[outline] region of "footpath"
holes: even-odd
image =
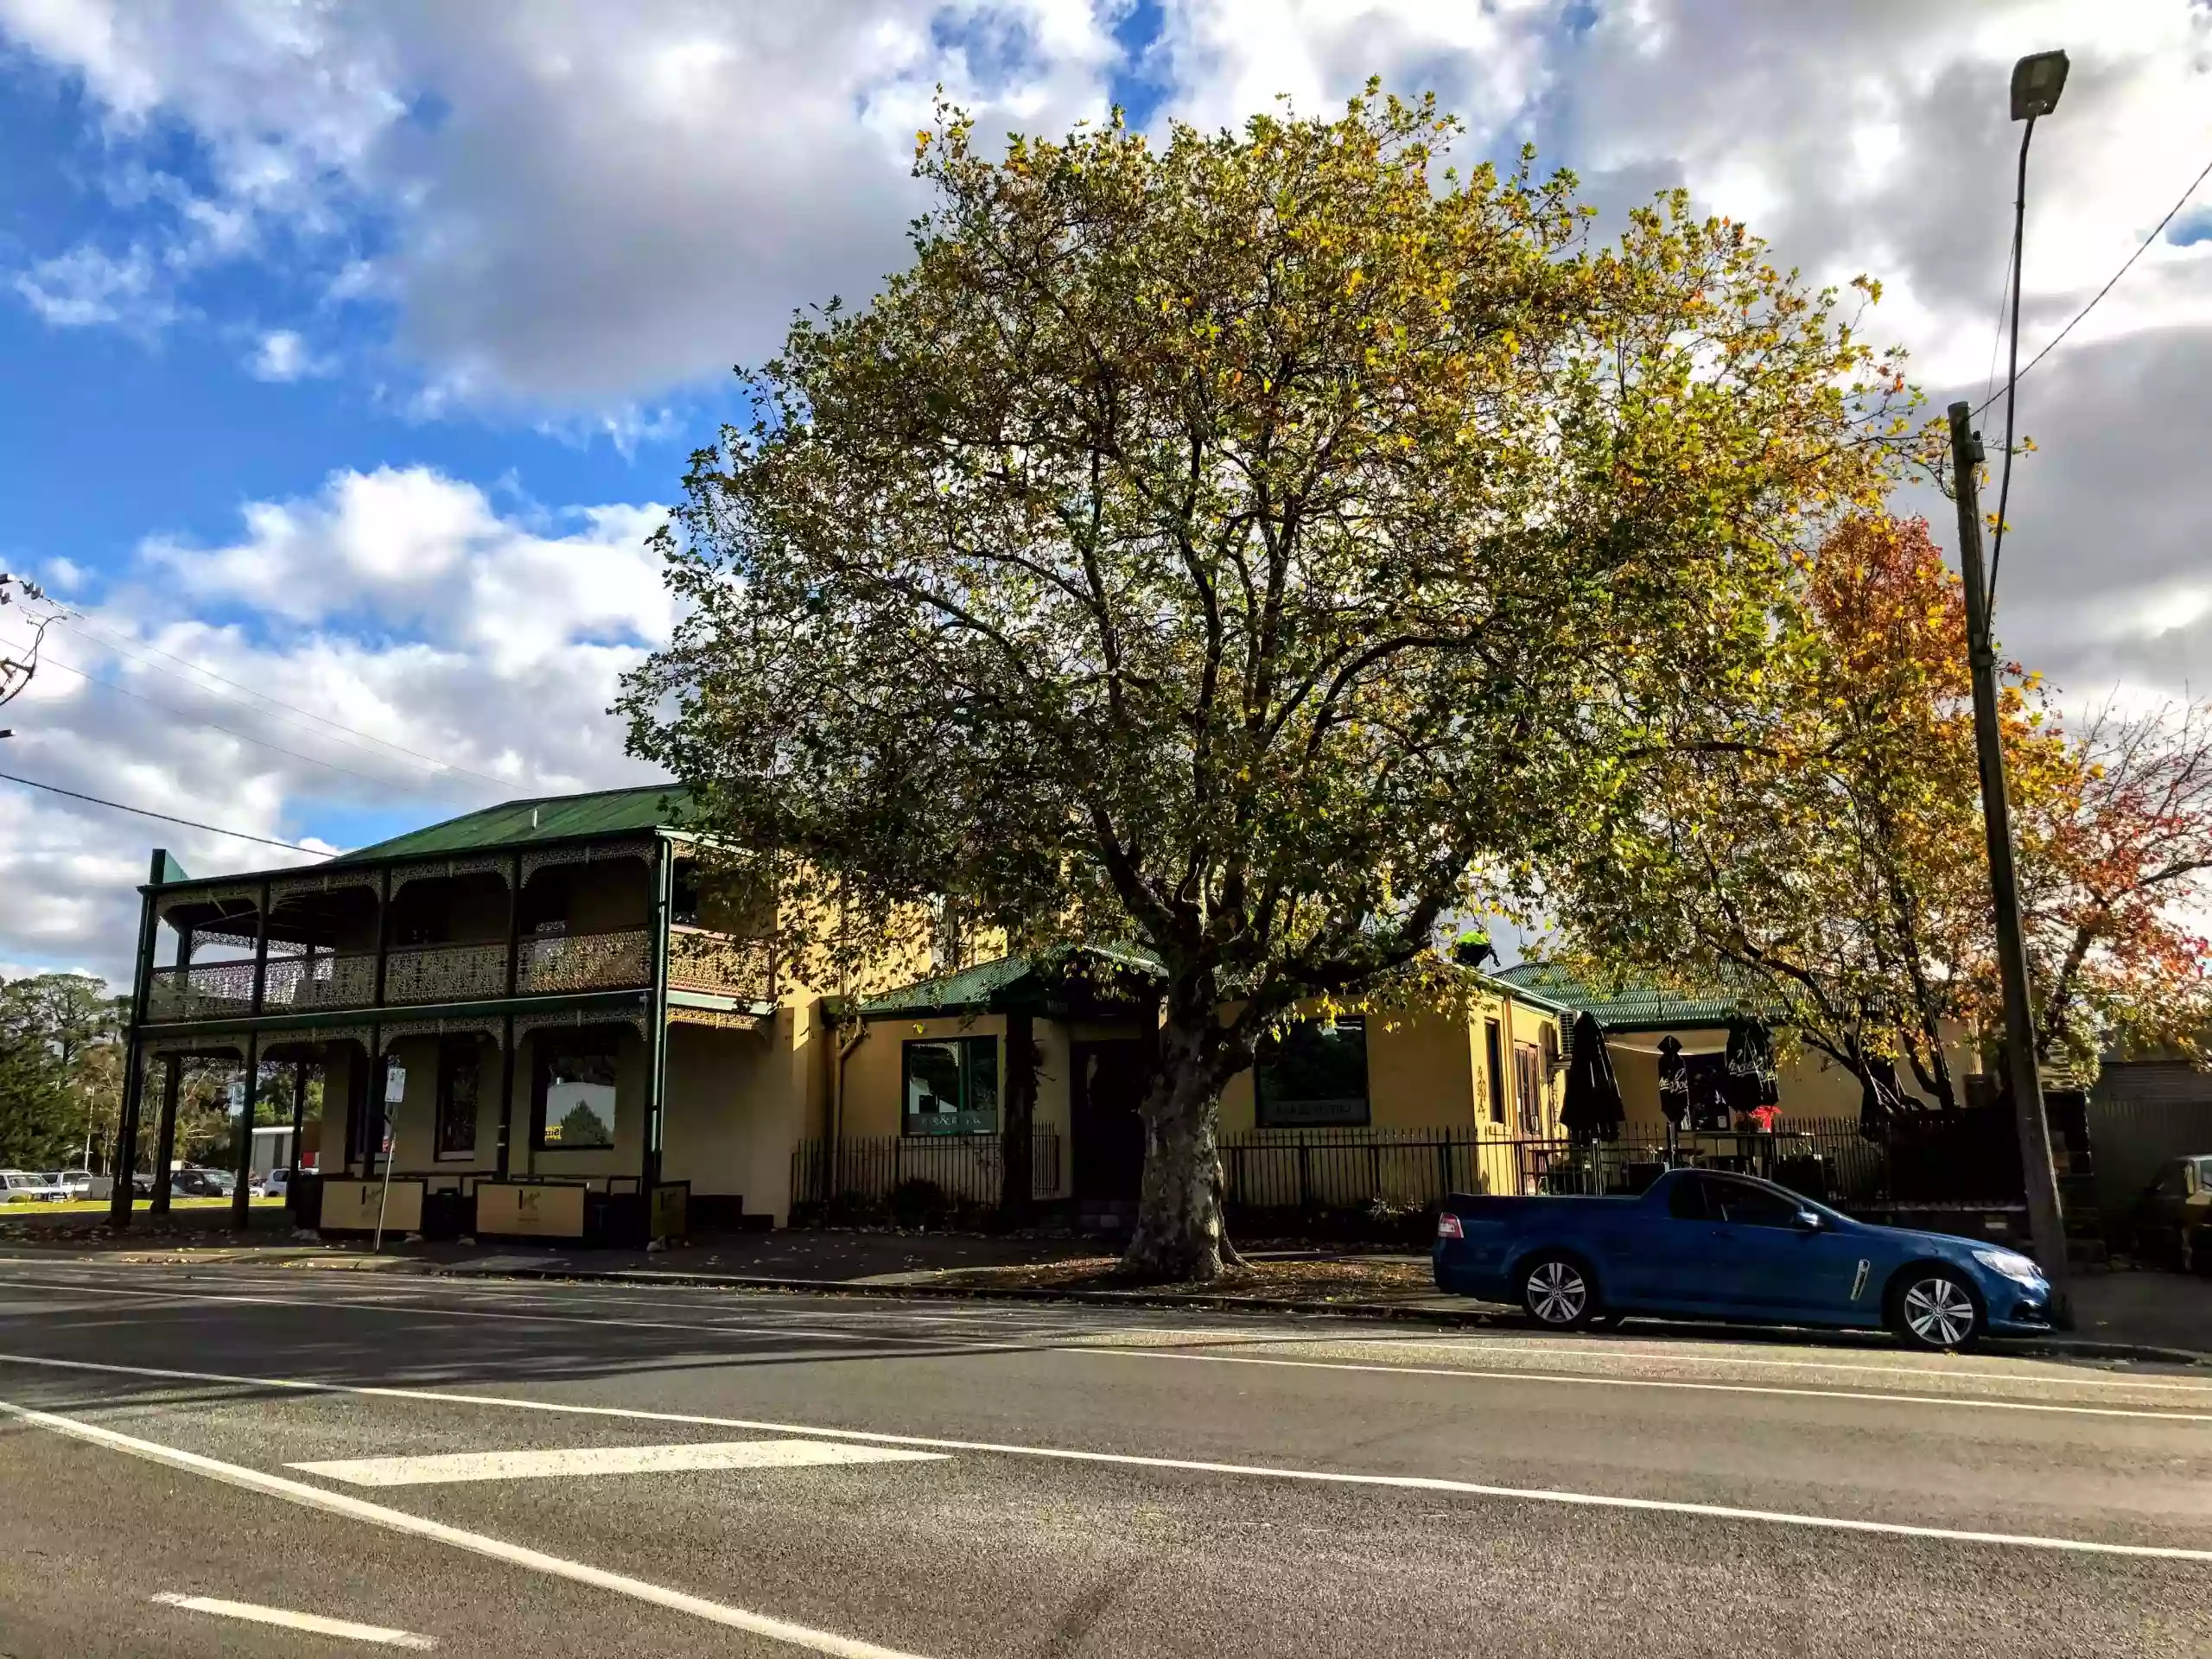
[[[282,1211],[257,1211],[245,1234],[230,1230],[228,1211],[177,1211],[158,1228],[148,1215],[118,1234],[101,1217],[0,1213],[0,1258],[248,1266],[462,1278],[531,1278],[913,1299],[1004,1300],[1344,1317],[1461,1327],[1529,1328],[1518,1310],[1443,1294],[1433,1287],[1427,1256],[1268,1240],[1243,1244],[1249,1266],[1207,1286],[1129,1286],[1116,1278],[1114,1260],[1100,1240],[1062,1236],[811,1230],[704,1236],[668,1252],[489,1242],[480,1245],[387,1239],[378,1254],[363,1240],[325,1240],[292,1230]],[[2073,1332],[2003,1342],[1992,1351],[2212,1366],[2212,1278],[2120,1268],[2076,1272]],[[1637,1321],[1645,1332],[1745,1334],[1745,1327]]]

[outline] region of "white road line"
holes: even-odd
[[[123,1433],[84,1421],[0,1402],[0,1414],[66,1435],[334,1515],[424,1538],[529,1570],[600,1588],[725,1626],[842,1659],[917,1659],[912,1654],[730,1606],[321,1488]]]
[[[289,1468],[355,1485],[375,1487],[614,1474],[794,1468],[944,1459],[945,1454],[899,1448],[790,1439],[648,1446],[594,1446],[370,1458],[288,1464]]]
[[[1109,1356],[1422,1376],[1831,1399],[1874,1402],[2141,1419],[2182,1423],[2212,1423],[2212,1414],[1978,1397],[1687,1380],[1611,1376],[1568,1371],[1512,1369],[1486,1370],[1199,1353],[1173,1349],[1087,1346],[1065,1351]]]
[[[165,1592],[149,1598],[156,1603],[194,1611],[302,1630],[315,1634],[385,1646],[419,1650],[433,1650],[438,1644],[434,1637],[393,1628],[373,1625],[308,1613],[223,1599]]]
[[[2050,1372],[2015,1372],[1807,1359],[1783,1359],[1632,1347],[1605,1338],[1578,1345],[1546,1345],[1514,1340],[1447,1339],[1391,1336],[1358,1338],[1300,1337],[1298,1340],[1319,1344],[1358,1340],[1384,1342],[1406,1348],[1456,1352],[1534,1354],[1610,1360],[1663,1361],[1698,1365],[1735,1365],[1748,1368],[1860,1371],[1951,1379],[2045,1382],[2084,1387],[2138,1388],[2162,1391],[2212,1394],[2212,1384],[2176,1381],[2165,1377],[2083,1372],[2070,1367],[2054,1367]],[[2020,1364],[2049,1363],[2023,1357]]]
[[[2061,1552],[2212,1563],[2212,1550],[1951,1529],[1694,1503],[1499,1485],[1437,1478],[1321,1471],[894,1433],[736,1418],[542,1401],[521,1397],[153,1368],[0,1353],[0,1364],[14,1364],[258,1388],[480,1406],[629,1421],[658,1421],[921,1448],[1308,1483],[1440,1491],[1570,1506],[1763,1522],[1810,1529]],[[0,1405],[0,1410],[30,1416],[23,1408]]]

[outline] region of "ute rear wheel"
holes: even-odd
[[[1599,1314],[1595,1289],[1586,1268],[1573,1256],[1549,1252],[1534,1258],[1522,1270],[1521,1287],[1522,1306],[1539,1325],[1550,1330],[1577,1330],[1587,1327]]]
[[[1891,1294],[1891,1325],[1897,1334],[1910,1346],[1930,1351],[1957,1351],[1972,1346],[1985,1322],[1979,1302],[1963,1277],[1948,1268],[1929,1266],[1908,1269]]]

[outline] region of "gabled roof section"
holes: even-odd
[[[1631,986],[1614,993],[1592,992],[1554,964],[1525,963],[1496,970],[1492,976],[1522,992],[1544,998],[1570,1012],[1589,1012],[1609,1031],[1651,1031],[1725,1026],[1745,1012],[1743,1000],[1728,995],[1689,995],[1653,986]]]
[[[440,823],[341,855],[327,862],[334,866],[418,856],[434,856],[682,826],[690,804],[687,790],[672,784],[512,801]]]
[[[1034,1005],[1066,996],[1070,979],[1116,978],[1116,971],[1147,980],[1161,974],[1160,961],[1147,951],[1129,946],[1088,945],[1027,955],[1009,955],[950,974],[922,980],[861,1001],[858,1011],[863,1019],[929,1017],[981,1013],[1012,1006]],[[1103,976],[1092,971],[1094,964],[1107,970]]]

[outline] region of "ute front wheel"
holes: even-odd
[[[1557,1332],[1586,1328],[1599,1313],[1595,1290],[1586,1268],[1573,1256],[1554,1253],[1535,1257],[1523,1269],[1521,1287],[1522,1305],[1536,1325]]]
[[[1893,1294],[1891,1313],[1893,1330],[1910,1346],[1930,1351],[1955,1351],[1971,1347],[1985,1323],[1978,1300],[1962,1277],[1949,1268],[1929,1267],[1909,1270]]]

